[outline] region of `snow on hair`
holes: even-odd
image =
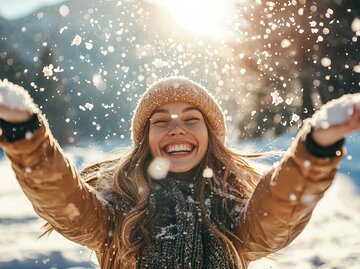
[[[17,109],[23,111],[27,111],[33,113],[37,113],[40,111],[29,94],[24,88],[18,85],[14,84],[10,82],[6,79],[2,80],[0,78],[0,104],[2,104],[12,109]]]

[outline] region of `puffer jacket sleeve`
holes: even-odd
[[[240,215],[235,231],[243,242],[242,248],[244,252],[246,260],[251,261],[261,258],[277,251],[291,243],[299,234],[304,228],[309,221],[314,208],[319,200],[323,197],[324,193],[331,185],[338,166],[344,152],[339,152],[338,156],[330,158],[319,158],[309,153],[303,142],[307,134],[304,128],[294,141],[290,149],[283,158],[278,166],[270,171],[258,185]]]
[[[113,214],[110,205],[99,196],[96,191],[80,179],[76,171],[69,161],[64,155],[60,147],[52,135],[49,128],[46,120],[43,116],[39,115],[41,127],[33,132],[32,136],[13,142],[9,142],[3,137],[1,138],[0,145],[4,150],[11,161],[13,169],[20,184],[24,192],[31,202],[37,214],[49,222],[53,228],[69,239],[75,242],[88,247],[99,252],[107,242],[109,224],[112,220]]]

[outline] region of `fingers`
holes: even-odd
[[[15,109],[8,108],[8,107],[2,104],[0,104],[0,118],[6,121],[13,123],[17,123],[24,122],[30,119],[33,114],[32,112]]]

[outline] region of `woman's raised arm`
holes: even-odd
[[[27,92],[23,88],[8,82],[0,80],[0,120],[1,126],[0,147],[4,149],[11,162],[17,178],[24,192],[31,202],[37,214],[49,222],[53,228],[71,240],[94,250],[99,250],[104,247],[108,240],[110,225],[113,215],[110,205],[93,189],[80,179],[74,168],[65,156],[57,142],[52,136],[46,119],[36,108]]]
[[[285,155],[278,166],[270,171],[257,187],[240,216],[240,220],[235,230],[244,243],[248,260],[255,260],[275,252],[288,245],[297,237],[307,224],[317,203],[331,185],[343,155],[343,138],[350,133],[360,129],[360,113],[358,109],[360,94],[349,96],[345,96],[322,107],[311,119],[306,121],[290,149]]]

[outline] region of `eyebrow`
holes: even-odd
[[[183,113],[186,112],[190,111],[195,110],[200,112],[200,110],[195,106],[189,106],[182,110]],[[165,109],[157,109],[151,114],[154,115],[156,113],[168,113],[169,115],[169,111]]]

